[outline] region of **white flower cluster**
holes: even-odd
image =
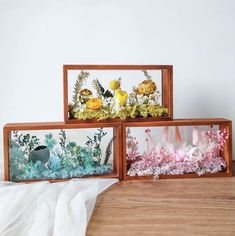
[[[152,105],[156,105],[160,103],[159,102],[160,95],[159,91],[157,91],[152,94],[145,95],[143,94],[137,94],[137,100],[139,105],[148,104]]]

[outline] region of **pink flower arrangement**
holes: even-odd
[[[200,175],[207,173],[214,173],[226,170],[226,161],[218,154],[223,150],[229,136],[227,130],[214,130],[212,127],[210,130],[202,132],[200,141],[198,138],[199,137],[198,130],[194,128],[193,133],[193,146],[185,143],[175,147],[173,143],[169,143],[165,145],[160,141],[156,147],[156,142],[151,134],[151,130],[146,128],[145,132],[147,137],[146,139],[147,145],[147,151],[140,155],[138,151],[138,143],[135,137],[132,136],[129,128],[127,134],[127,160],[131,160],[127,175],[136,176],[154,175],[156,178],[160,175],[172,175],[192,173],[196,173]],[[179,129],[176,129],[177,135],[175,136],[180,136]],[[164,140],[166,140],[166,132],[164,129]],[[150,147],[155,144],[154,148]],[[176,141],[178,142],[179,138]]]
[[[210,145],[213,145],[216,150],[223,150],[224,147],[229,136],[228,137],[228,133],[226,129],[221,130],[217,130],[217,131],[212,128],[208,131],[203,132],[203,135],[207,140]]]

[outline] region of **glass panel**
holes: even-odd
[[[132,176],[138,176],[153,175],[157,177],[160,175],[172,175],[192,173],[196,173],[200,175],[207,173],[214,173],[226,170],[226,162],[223,158],[222,153],[225,144],[228,137],[226,130],[219,130],[219,126],[179,126],[177,127],[169,126],[163,127],[135,127],[127,128],[126,148],[127,164],[127,175]]]
[[[68,70],[68,92],[69,114],[69,118],[86,119],[93,119],[120,118],[153,116],[154,117],[167,116],[168,110],[162,106],[162,95],[161,70],[112,70]]]
[[[102,128],[98,129],[94,128],[84,129],[67,129],[59,130],[60,129],[45,130],[11,131],[10,136],[9,148],[10,180],[16,181],[23,180],[48,179],[60,179],[96,175],[100,175],[112,173],[114,169],[114,162],[113,145],[114,141],[113,132],[113,128]]]

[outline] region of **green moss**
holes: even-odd
[[[113,113],[109,107],[104,107],[103,109],[99,110],[95,110],[87,109],[81,112],[82,111],[80,111],[75,114],[75,118],[82,120],[87,120],[92,119],[103,120],[109,118],[119,118],[123,120],[130,118],[143,117],[145,118],[149,116],[154,117],[159,117],[166,116],[168,113],[168,109],[158,105],[142,104],[144,105],[129,105],[124,108],[124,109],[117,112]]]
[[[109,107],[105,107],[107,108],[104,108],[100,110],[95,110],[87,109],[84,111],[75,113],[75,118],[82,120],[95,119],[99,120],[103,120],[109,118],[110,118],[111,111]]]

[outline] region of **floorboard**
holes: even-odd
[[[219,178],[178,179],[163,179],[155,181],[123,181],[113,186],[98,197],[96,207],[89,223],[87,234],[89,236],[132,236],[145,235],[149,236],[156,235],[177,235],[182,236],[186,235],[225,236],[235,236],[235,177],[221,177]]]

